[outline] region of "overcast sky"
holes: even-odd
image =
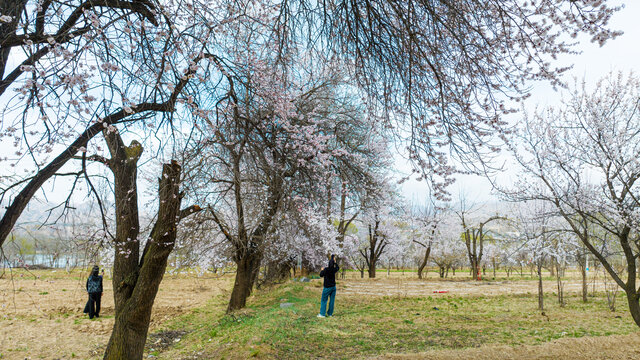
[[[574,77],[580,79],[584,78],[591,85],[611,71],[633,71],[640,74],[640,0],[611,1],[615,3],[624,3],[625,8],[614,15],[610,24],[612,29],[624,31],[623,35],[601,47],[583,37],[578,49],[583,52],[579,55],[565,56],[559,59],[556,65],[561,66],[573,65],[573,68],[564,75],[566,81],[570,81]],[[449,188],[455,200],[461,192],[473,202],[492,202],[497,199],[491,193],[491,186],[486,179],[476,176],[459,176],[456,183]],[[561,95],[545,83],[534,83],[532,96],[527,100],[525,106],[530,109],[538,106],[557,105]],[[420,203],[424,203],[427,192],[426,183],[409,180],[401,186],[402,193],[407,200]],[[58,190],[64,186],[64,180],[54,183],[50,182],[42,189],[50,196],[49,201],[59,201],[64,199],[66,193]],[[408,175],[410,168],[406,161],[399,158],[395,167],[400,171]],[[507,173],[500,175],[503,180],[507,182],[515,172]],[[511,121],[518,121],[517,113]]]
[[[613,30],[622,30],[624,34],[600,47],[597,43],[592,43],[586,38],[582,38],[578,48],[582,53],[578,55],[566,56],[558,59],[558,66],[574,65],[564,76],[564,80],[569,82],[575,77],[580,80],[584,78],[588,85],[592,85],[599,79],[605,76],[612,71],[634,72],[640,75],[640,0],[627,0],[625,1],[611,1],[616,4],[624,4],[624,8],[613,16],[610,25]],[[450,191],[455,200],[462,191],[471,201],[482,202],[491,202],[497,200],[491,193],[491,185],[487,179],[477,176],[458,176],[456,183],[450,187]],[[532,88],[532,95],[525,104],[526,109],[532,109],[538,106],[551,106],[559,104],[562,94],[555,91],[547,83],[533,83]],[[402,192],[407,200],[422,203],[428,191],[425,183],[412,180],[405,182],[402,186]],[[401,171],[408,172],[410,168],[404,160],[399,159],[396,163],[396,167]],[[513,175],[508,172],[502,175],[506,180]],[[513,120],[517,122],[517,113]]]

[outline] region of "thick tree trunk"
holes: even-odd
[[[627,298],[629,306],[629,310],[635,323],[640,327],[640,301],[639,303],[640,298],[639,294],[636,293],[635,289],[631,289],[628,291],[626,291]]]
[[[471,268],[472,274],[473,281],[474,280],[479,280],[479,267],[478,262],[476,259],[472,259],[471,263],[472,269]]]
[[[127,359],[136,360],[142,358],[148,331],[153,303],[166,268],[168,257],[174,247],[177,231],[177,225],[181,217],[180,206],[181,198],[179,190],[181,167],[176,161],[164,165],[159,187],[159,204],[158,218],[148,239],[139,264],[135,270],[124,276],[131,290],[121,291],[119,295],[113,294],[116,299],[116,317],[112,334],[104,355],[105,360]],[[124,269],[114,267],[114,278],[116,272]],[[126,255],[121,253],[116,253],[116,257]]]
[[[114,300],[116,309],[120,309],[125,301],[129,299],[136,283],[138,268],[140,245],[138,241],[139,229],[139,223],[137,193],[137,162],[143,151],[142,147],[135,139],[127,148],[118,134],[104,132],[112,157],[109,164],[114,176],[114,184],[116,215],[116,226],[115,249],[116,255],[114,259],[112,283],[114,291]]]
[[[228,307],[226,312],[231,312],[245,307],[247,298],[250,296],[260,267],[261,255],[256,252],[248,254],[240,254],[236,261],[237,268],[235,281]]]
[[[425,255],[423,258],[423,259],[418,268],[418,275],[419,279],[422,279],[423,278],[422,274],[425,267],[428,261],[430,254],[431,250],[431,246],[428,246],[425,251]]]
[[[368,270],[368,277],[371,278],[375,278],[376,274],[376,260],[378,259],[374,259],[372,256],[372,259],[370,259]]]

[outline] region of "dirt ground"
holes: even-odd
[[[82,312],[87,296],[84,289],[86,277],[85,272],[74,272],[68,274],[62,270],[42,270],[31,272],[21,271],[5,272],[0,281],[0,359],[100,359],[112,328],[114,311],[111,279],[105,279],[101,315],[100,319],[90,320]],[[640,349],[637,345],[640,338],[640,332],[626,336],[613,336],[593,338],[564,339],[537,346],[491,346],[455,351],[436,351],[422,354],[390,355],[379,358],[408,359],[428,358],[434,359],[640,359]],[[345,296],[380,296],[391,295],[414,296],[447,296],[516,294],[537,293],[537,281],[521,280],[486,282],[463,281],[459,278],[442,281],[431,274],[427,280],[420,280],[413,274],[392,273],[390,277],[386,277],[386,273],[380,273],[378,279],[362,279],[352,274],[340,282],[341,294]],[[223,294],[227,295],[231,286],[231,277],[166,275],[162,282],[154,306],[150,334],[160,329],[163,322],[203,305],[213,297]],[[565,292],[578,292],[581,288],[580,280],[576,277],[566,281]],[[544,281],[545,291],[556,291],[556,281]],[[595,281],[596,290],[602,289],[602,283]],[[433,294],[439,290],[447,290],[448,294]]]
[[[499,295],[526,294],[537,294],[538,288],[538,281],[526,280],[484,281],[480,282],[452,280],[448,282],[433,278],[424,280],[409,277],[402,278],[396,277],[383,277],[375,279],[348,279],[347,283],[341,289],[342,294],[377,296],[442,296],[449,295],[453,296],[476,295],[494,296]],[[581,280],[572,278],[564,281],[564,292],[569,293],[578,293],[582,291],[582,285]],[[557,292],[557,281],[544,280],[542,285],[545,292]],[[588,282],[589,291],[595,290],[604,291],[604,284],[597,280]],[[446,291],[446,293],[436,293],[440,291]]]
[[[0,359],[87,359],[100,357],[108,340],[114,321],[114,309],[112,287],[110,279],[105,279],[100,318],[91,320],[82,311],[87,299],[85,288],[86,274],[79,272],[68,274],[62,270],[42,270],[31,272],[20,270],[10,274],[7,270],[0,280],[0,348]],[[156,298],[152,315],[150,332],[154,332],[164,321],[203,305],[214,296],[221,294],[229,288],[229,278],[171,276],[165,275]]]

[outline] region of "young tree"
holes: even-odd
[[[640,327],[640,290],[637,286],[637,258],[640,253],[640,239],[638,230],[640,207],[637,180],[640,176],[640,164],[637,159],[640,131],[640,83],[634,75],[613,74],[598,82],[594,91],[588,92],[585,85],[572,91],[571,98],[565,102],[561,108],[551,108],[526,118],[517,136],[518,151],[514,151],[517,160],[523,170],[522,179],[515,190],[505,192],[513,199],[534,199],[552,204],[571,230],[625,292],[633,319]],[[626,261],[626,275],[617,271],[602,251],[613,246],[620,247]]]
[[[463,230],[462,237],[466,246],[470,266],[473,279],[480,280],[479,272],[484,253],[484,244],[487,233],[485,226],[495,221],[506,220],[506,217],[497,215],[489,216],[485,216],[484,220],[472,219],[475,209],[467,204],[465,200],[461,199],[459,207],[455,212],[459,219]]]
[[[367,197],[366,210],[360,221],[366,230],[359,233],[361,238],[362,245],[359,251],[365,262],[367,269],[369,278],[375,278],[376,274],[376,269],[378,262],[390,244],[399,242],[401,240],[394,214],[395,211],[400,211],[398,208],[398,197],[385,179],[378,188],[369,188],[367,191]]]
[[[538,280],[538,309],[544,312],[544,293],[542,277],[542,269],[544,265],[550,258],[552,242],[552,229],[550,223],[551,215],[548,208],[545,203],[537,202],[521,203],[516,212],[516,216],[515,227],[518,232],[518,237],[522,247],[526,254],[529,262],[535,270]]]
[[[415,210],[419,213],[411,219],[415,219],[419,227],[415,232],[412,241],[423,249],[423,255],[418,266],[418,278],[422,279],[424,269],[428,263],[432,248],[433,242],[439,234],[439,227],[444,219],[447,210],[443,207],[436,205],[435,201],[431,201],[431,203],[420,210]]]

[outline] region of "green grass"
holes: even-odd
[[[585,305],[577,295],[566,295],[567,305],[562,309],[551,294],[545,298],[546,316],[541,315],[537,308],[537,295],[472,296],[394,297],[341,296],[338,291],[335,317],[322,319],[316,318],[319,306],[320,288],[313,282],[308,284],[290,283],[267,292],[261,292],[251,299],[249,308],[231,315],[223,315],[227,296],[213,299],[207,306],[173,320],[167,327],[189,331],[179,344],[169,351],[160,354],[160,358],[171,359],[178,353],[200,353],[213,358],[246,358],[253,357],[285,359],[292,358],[315,358],[322,354],[331,354],[331,358],[349,358],[390,353],[418,352],[433,349],[446,349],[472,347],[493,343],[512,345],[544,343],[562,337],[598,336],[632,333],[638,330],[628,313],[625,299],[620,294],[617,313],[609,312],[604,297],[591,298]],[[294,304],[291,308],[281,309],[279,305],[283,299]]]

